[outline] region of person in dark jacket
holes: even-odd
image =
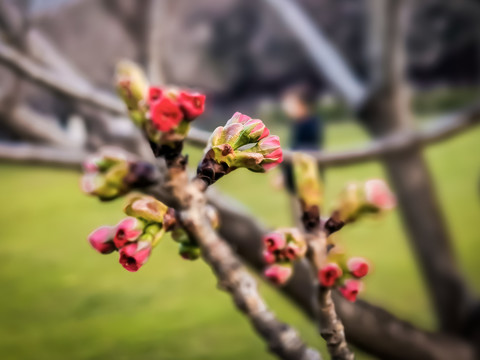
[[[323,148],[324,134],[324,127],[322,119],[315,111],[317,97],[317,93],[309,86],[305,84],[300,84],[288,89],[283,96],[281,102],[282,108],[290,122],[290,146],[293,151],[318,151]],[[290,164],[284,164],[282,168],[283,170],[285,186],[290,193],[294,194],[294,183],[292,167]],[[322,179],[324,173],[321,171]]]

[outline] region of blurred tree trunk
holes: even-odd
[[[443,331],[458,334],[463,332],[467,315],[471,309],[474,300],[459,270],[451,244],[451,240],[444,217],[437,201],[432,180],[420,146],[410,150],[388,155],[382,159],[398,196],[402,216],[414,250],[429,289],[440,327]],[[369,0],[370,20],[370,56],[373,93],[361,115],[362,121],[373,136],[380,137],[399,131],[414,131],[408,91],[405,81],[405,45],[409,0]]]

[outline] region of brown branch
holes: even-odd
[[[375,141],[361,149],[336,152],[313,152],[309,154],[314,156],[319,164],[326,166],[342,166],[360,162],[374,160],[387,154],[404,150],[417,145],[427,145],[440,141],[457,134],[479,123],[480,117],[480,104],[441,118],[429,129],[423,130],[417,133],[403,133],[390,136]],[[0,62],[41,84],[70,97],[96,106],[103,110],[119,114],[125,115],[125,110],[123,104],[110,94],[97,90],[87,82],[79,83],[73,80],[73,75],[69,80],[40,66],[8,45],[0,43]],[[192,129],[187,140],[191,143],[198,146],[205,146],[209,137],[209,133],[198,129]],[[285,162],[291,162],[291,152],[285,151]]]
[[[276,319],[275,315],[270,311],[258,292],[256,286],[256,282],[227,244],[219,236],[211,226],[205,211],[205,206],[207,201],[203,191],[206,187],[202,181],[189,182],[187,173],[185,169],[185,159],[180,156],[168,162],[168,186],[173,197],[178,219],[194,241],[200,246],[204,260],[210,265],[219,282],[219,287],[230,293],[238,309],[248,317],[253,326],[267,344],[271,352],[283,359],[295,360],[300,359],[320,360],[321,358],[317,351],[307,347],[294,329]]]
[[[312,294],[317,303],[316,313],[320,334],[326,341],[328,350],[333,360],[352,360],[355,358],[354,354],[348,347],[343,324],[337,314],[332,297],[332,292],[330,288],[322,286],[317,279],[317,275],[321,268],[325,265],[328,254],[327,239],[327,233],[321,222],[317,206],[309,207],[302,206],[302,219],[308,246],[307,258],[314,276],[312,280],[314,285],[315,292]],[[297,200],[303,205],[301,199]]]
[[[339,296],[334,296],[337,311],[345,326],[346,335],[351,343],[377,357],[398,360],[475,360],[472,348],[465,342],[454,337],[421,330],[411,324],[401,320],[385,310],[361,300],[353,304],[346,301]],[[232,246],[238,255],[259,271],[263,271],[264,265],[261,255],[262,237],[268,231],[264,225],[247,213],[245,209],[233,199],[221,194],[212,187],[207,194],[208,201],[218,209],[220,217],[220,236]],[[85,155],[72,151],[68,152],[51,147],[0,143],[0,162],[20,162],[49,166],[70,168],[79,170]],[[315,312],[311,299],[315,295],[311,270],[307,264],[297,263],[293,278],[281,291],[291,299],[313,320]],[[166,188],[164,183],[146,190],[166,204],[173,204],[172,194]]]
[[[85,83],[79,83],[66,80],[54,72],[44,68],[33,61],[14,48],[0,41],[0,62],[33,81],[68,96],[84,102],[115,114],[125,114],[125,107],[120,100],[108,93],[86,85]]]
[[[78,170],[81,169],[81,165],[87,154],[78,149],[58,148],[47,146],[13,143],[0,142],[0,162],[17,163],[21,163],[74,169]]]
[[[77,145],[69,139],[68,134],[59,126],[56,118],[43,114],[37,112],[27,106],[19,104],[14,104],[12,108],[6,108],[4,112],[4,107],[0,107],[0,115],[2,116],[3,124],[15,133],[17,133],[20,137],[39,141],[53,145],[68,147],[74,147]]]

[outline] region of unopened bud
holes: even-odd
[[[321,285],[325,287],[330,287],[334,286],[335,282],[341,277],[343,272],[342,271],[338,264],[334,263],[328,263],[321,268],[318,273],[318,278]]]
[[[275,264],[266,268],[264,272],[265,277],[275,284],[278,285],[283,285],[291,278],[293,271],[291,265],[287,264]]]

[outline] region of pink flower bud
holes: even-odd
[[[117,225],[115,234],[113,239],[115,246],[119,249],[126,245],[128,242],[132,242],[138,239],[138,237],[142,234],[144,226],[143,222],[136,218],[128,217],[123,220]]]
[[[177,127],[183,119],[183,114],[180,108],[176,102],[169,98],[163,96],[158,100],[152,103],[150,109],[150,113],[152,121],[154,125],[159,131],[163,132],[167,132]]]
[[[116,250],[116,246],[113,242],[113,238],[115,233],[115,227],[109,226],[102,226],[93,231],[88,237],[88,240],[93,248],[99,252],[103,254],[108,254]]]
[[[321,268],[318,273],[318,278],[321,285],[325,287],[331,287],[336,283],[337,279],[341,277],[343,272],[342,271],[340,267],[335,263],[328,263]]]
[[[152,248],[150,242],[146,241],[141,241],[129,244],[123,247],[119,250],[120,256],[119,262],[125,269],[131,272],[135,272],[146,263],[151,253]]]
[[[355,258],[350,258],[347,263],[347,267],[350,273],[354,276],[358,278],[361,278],[367,275],[369,271],[369,266],[368,262],[364,259],[359,257],[353,257]]]
[[[229,124],[237,123],[244,124],[250,120],[252,118],[239,112],[234,113],[234,114],[231,119],[227,121],[226,125],[231,125]]]
[[[387,184],[383,180],[379,179],[373,179],[365,182],[365,191],[366,201],[371,204],[381,209],[386,210],[394,208],[396,205],[396,201],[395,197],[390,190]]]
[[[259,148],[264,154],[268,154],[275,150],[279,149],[281,147],[279,137],[275,135],[271,135],[261,140],[258,144]]]
[[[269,131],[268,129],[262,121],[258,119],[252,119],[247,122],[244,125],[247,130],[248,128],[248,134],[246,134],[249,138],[251,142],[258,141],[268,136],[269,135]]]
[[[99,159],[99,157],[94,155],[92,156],[88,156],[83,163],[83,168],[86,173],[93,173],[99,171],[98,163]]]
[[[206,97],[204,94],[196,93],[189,93],[185,91],[181,91],[179,95],[178,99],[180,106],[184,112],[187,121],[191,121],[202,114],[204,112],[205,102]]]
[[[339,288],[340,293],[345,297],[348,301],[353,302],[356,300],[358,294],[361,290],[362,289],[362,285],[361,281],[356,280],[352,279],[346,279],[342,287]]]
[[[263,259],[266,264],[271,264],[275,263],[276,259],[274,253],[267,250],[266,250],[261,254],[263,255]]]
[[[279,164],[283,161],[283,152],[280,146],[280,142],[278,136],[269,136],[259,141],[258,145],[260,152],[264,155],[264,159],[261,165],[265,172],[273,168]]]
[[[149,89],[148,96],[148,100],[149,104],[151,104],[156,101],[159,100],[162,96],[163,91],[162,90],[160,87],[150,87]]]
[[[292,275],[293,271],[291,266],[274,264],[265,269],[264,276],[277,285],[282,285],[286,283],[290,278]]]
[[[272,232],[272,233],[265,235],[263,238],[264,243],[267,250],[271,252],[283,249],[286,245],[286,238],[284,234],[276,232]]]

